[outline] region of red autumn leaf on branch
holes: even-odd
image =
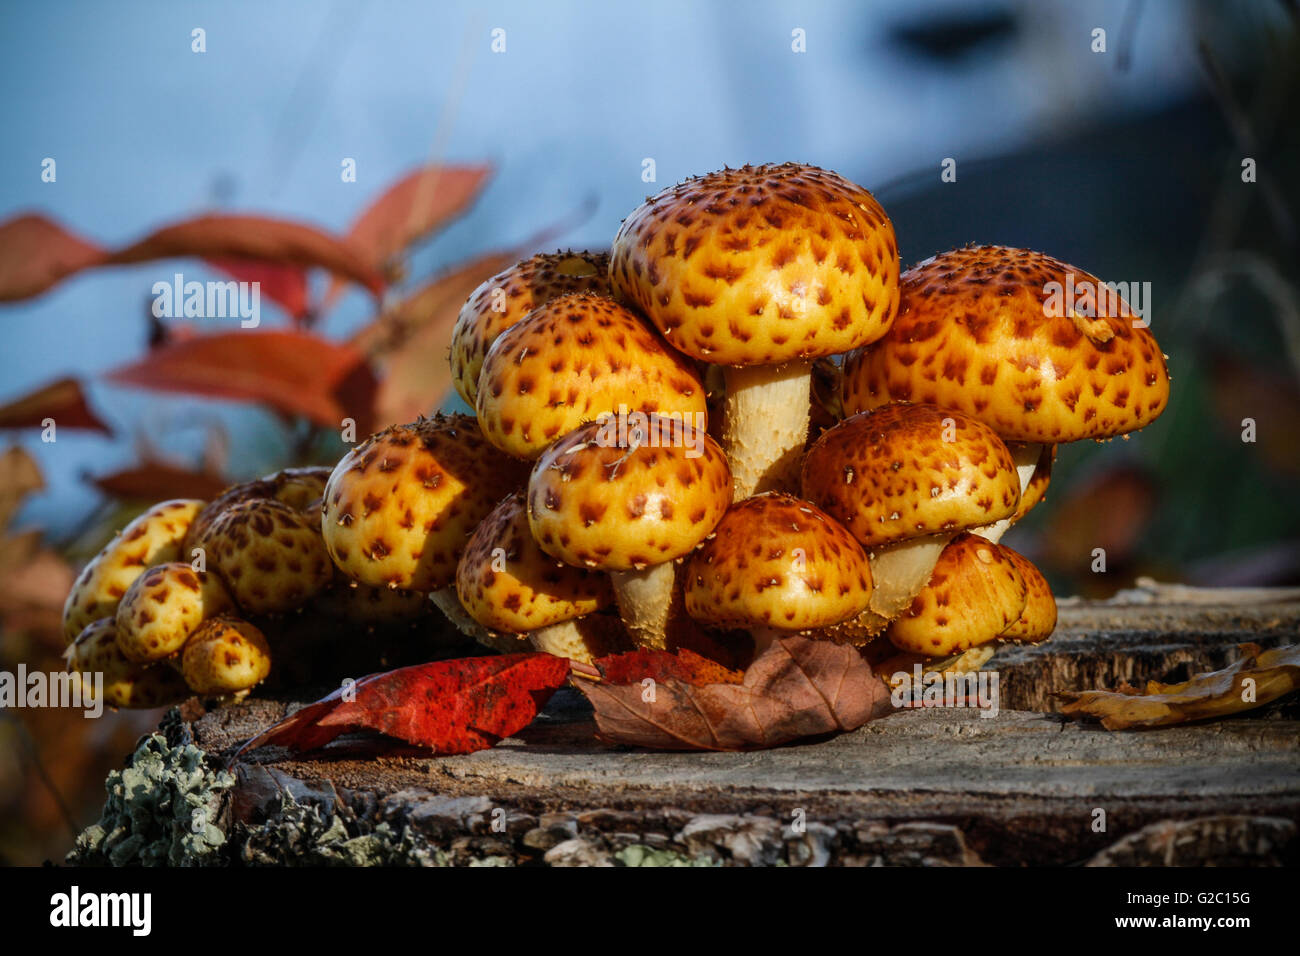
[[[369,427],[371,408],[353,405],[349,396],[373,394],[376,380],[363,355],[351,345],[335,343],[306,332],[249,330],[200,336],[170,343],[157,349],[141,361],[108,372],[109,381],[151,389],[262,403],[284,414],[301,416],[323,426],[338,427],[345,416],[356,419],[359,431]]]
[[[256,260],[269,264],[301,268],[319,267],[364,286],[375,296],[382,294],[386,283],[368,249],[309,225],[263,216],[204,215],[165,227],[121,249],[112,252],[75,235],[53,221],[38,215],[25,215],[0,224],[0,302],[34,297],[75,272],[92,267],[182,257],[216,260]],[[286,286],[291,280],[281,278],[276,283],[286,283],[283,293],[291,305],[294,293]]]
[[[183,221],[156,231],[136,243],[112,253],[109,258],[112,263],[129,263],[176,257],[195,257],[209,259],[252,259],[292,265],[321,267],[364,286],[377,296],[382,294],[385,283],[367,250],[309,225],[261,216],[207,215]]]
[[[56,223],[40,215],[22,215],[0,225],[0,301],[20,300],[38,295],[73,273],[103,263],[107,257],[107,252],[97,245],[75,235]]]
[[[309,318],[311,313],[306,269],[296,265],[247,259],[229,258],[210,258],[207,263],[237,281],[258,283],[261,295],[278,304],[296,324],[302,324]]]
[[[89,407],[80,382],[73,378],[63,378],[35,390],[0,407],[0,428],[42,427],[46,418],[53,419],[57,427],[86,429],[111,434],[111,430]]]
[[[625,684],[579,681],[575,684],[593,705],[599,736],[611,742],[662,750],[746,750],[772,747],[806,737],[851,730],[891,711],[888,688],[853,647],[797,637],[776,639],[749,667],[742,683],[714,683],[698,685],[673,677],[656,679],[650,694],[641,684],[642,677],[630,666],[619,675],[630,680]]]
[[[364,251],[391,281],[399,278],[398,257],[410,244],[433,233],[436,229],[459,216],[476,199],[493,170],[489,165],[465,166],[447,166],[431,165],[414,170],[388,188],[362,212],[348,232],[348,240]],[[333,281],[325,299],[326,308],[332,305],[342,290],[340,282]]]
[[[464,754],[486,749],[527,726],[554,692],[568,679],[569,661],[548,654],[527,653],[487,657],[454,659],[408,667],[363,678],[355,683],[353,701],[344,701],[342,688],[313,704],[307,705],[244,744],[236,754],[273,743],[299,752],[319,749],[346,731],[373,730],[408,743],[432,749],[440,754]]]
[[[389,262],[412,243],[429,235],[440,226],[460,215],[477,197],[493,171],[489,165],[457,166],[431,165],[415,170],[396,182],[367,207],[348,232],[349,240],[370,255],[373,261],[380,264]]]

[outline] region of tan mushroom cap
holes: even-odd
[[[302,606],[330,583],[334,573],[316,520],[276,500],[258,498],[232,505],[216,517],[197,544],[207,552],[208,569],[217,573],[240,609],[250,614],[286,613]]]
[[[942,657],[967,650],[996,639],[1018,619],[1026,603],[1026,586],[1016,566],[1001,547],[976,535],[964,533],[954,538],[940,555],[927,586],[918,593],[910,607],[890,625],[886,633],[894,646],[902,650],[933,657]]]
[[[590,614],[613,603],[614,595],[608,576],[563,563],[541,551],[531,533],[522,493],[504,499],[476,529],[460,562],[456,582],[457,593],[466,611],[480,624],[489,629],[525,633]]]
[[[725,515],[710,538],[688,560],[685,577],[685,604],[689,616],[713,626],[742,628],[765,627],[781,631],[795,631],[829,626],[857,615],[867,606],[872,588],[871,571],[863,549],[842,526],[811,503],[780,493],[765,493],[736,504]]]
[[[356,447],[337,464],[327,486],[321,527],[330,557],[342,572],[364,584],[427,592],[453,583],[458,562],[472,531],[501,499],[524,484],[526,467],[487,443],[474,419],[465,415],[441,415],[411,424],[390,426]]]
[[[505,269],[483,282],[470,296],[460,311],[452,336],[450,361],[454,385],[458,393],[472,408],[476,404],[478,379],[486,354],[497,337],[516,324],[535,308],[560,295],[585,292],[609,295],[608,254],[582,251],[535,255]]]
[[[232,485],[203,507],[191,524],[185,540],[184,557],[188,558],[188,549],[197,545],[217,516],[232,505],[255,499],[272,499],[280,501],[297,510],[307,511],[313,501],[321,496],[332,469],[323,465],[298,468],[287,468],[257,479]]]
[[[569,564],[611,571],[639,570],[687,555],[713,530],[731,502],[732,486],[726,459],[719,447],[702,429],[673,417],[646,416],[645,443],[628,447],[618,445],[618,418],[614,416],[576,428],[545,451],[533,467],[528,488],[528,517],[532,532],[543,551]]]
[[[578,293],[549,300],[497,339],[488,353],[480,376],[476,410],[484,434],[494,445],[519,458],[534,458],[551,442],[604,412],[617,412],[622,405],[633,411],[685,414],[693,422],[695,414],[707,415],[705,388],[685,359],[666,345],[631,312],[606,297]]]
[[[186,644],[181,656],[182,673],[187,684],[195,693],[218,695],[234,694],[249,690],[267,677],[271,668],[271,650],[263,633],[255,626],[243,620],[223,615],[204,622]]]
[[[829,171],[800,163],[730,168],[685,181],[652,197],[624,220],[611,251],[610,279],[615,295],[641,309],[675,347],[700,360],[723,365],[772,365],[840,353],[877,339],[887,331],[897,308],[899,264],[893,227],[881,206],[868,191]]]
[[[930,406],[899,403],[850,417],[824,433],[808,452],[803,465],[802,488],[805,497],[827,511],[868,548],[935,533],[959,531],[988,524],[1014,514],[1020,495],[1019,477],[1007,447],[989,427],[962,414]]]
[[[123,597],[116,614],[118,645],[127,659],[138,662],[148,662],[167,658],[181,649],[190,635],[204,620],[233,608],[233,601],[224,585],[215,573],[194,570],[188,562],[169,562],[153,566],[136,579]]]
[[[1026,603],[1018,619],[1000,635],[1001,639],[1038,643],[1049,637],[1055,629],[1057,618],[1057,606],[1047,581],[1037,567],[1022,555],[1010,548],[1001,545],[1002,553],[1014,564],[1026,587]]]
[[[933,404],[960,411],[990,425],[1004,440],[1051,443],[1111,437],[1142,428],[1156,419],[1167,405],[1170,385],[1164,358],[1153,336],[1123,301],[1087,301],[1082,292],[1099,287],[1097,278],[1039,252],[994,246],[975,246],[942,253],[905,272],[898,315],[888,335],[847,357],[844,378],[846,413],[858,412],[899,400]],[[1052,282],[1064,289],[1068,280],[1079,293],[1074,314],[1049,291]]]
[[[127,709],[155,708],[179,702],[189,696],[189,690],[180,673],[166,664],[146,664],[129,661],[120,650],[114,618],[106,616],[88,624],[64,652],[69,671],[79,675],[84,698],[93,699],[95,675],[101,675],[103,701],[109,706]]]

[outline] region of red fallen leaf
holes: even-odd
[[[444,754],[464,754],[486,749],[527,726],[553,693],[568,679],[569,661],[540,652],[487,657],[454,659],[412,666],[363,678],[355,683],[355,700],[343,701],[343,688],[302,708],[243,744],[234,758],[251,749],[275,743],[299,752],[318,749],[347,731],[369,729]]]
[[[306,268],[296,265],[248,259],[228,258],[209,258],[209,264],[237,281],[254,282],[259,284],[261,295],[280,305],[296,324],[303,324],[311,315]]]
[[[75,235],[56,223],[40,215],[21,215],[0,225],[0,301],[20,300],[42,293],[70,274],[106,261],[107,252],[97,245]]]
[[[649,677],[657,681],[672,679],[695,685],[726,683],[739,684],[743,682],[744,672],[729,669],[686,648],[679,649],[676,653],[660,650],[641,648],[630,652],[602,657],[593,662],[603,681],[616,685],[637,684]]]
[[[157,230],[139,241],[110,255],[109,262],[128,263],[175,257],[196,257],[210,259],[250,259],[302,266],[318,266],[357,282],[377,296],[383,293],[385,283],[368,251],[347,240],[337,238],[315,227],[286,220],[258,216],[204,215]]]
[[[344,404],[348,394],[373,394],[374,376],[362,354],[350,345],[335,343],[306,332],[274,330],[248,330],[200,336],[163,345],[139,362],[117,368],[106,375],[110,381],[152,389],[264,403],[282,414],[301,416],[324,426],[338,427],[345,416],[357,419],[359,429],[372,410]]]
[[[111,430],[93,411],[88,405],[80,382],[73,378],[63,378],[35,390],[0,407],[0,428],[41,427],[46,418],[54,419],[57,427],[89,429],[111,435]]]
[[[205,500],[215,498],[229,485],[228,481],[219,475],[193,471],[160,462],[150,462],[138,466],[121,470],[91,479],[100,490],[116,498],[155,501],[173,498],[195,498]]]
[[[774,747],[804,737],[851,730],[892,710],[887,687],[853,647],[799,637],[776,639],[745,673],[743,683],[716,683],[699,686],[671,677],[656,681],[651,701],[639,682],[620,685],[579,681],[575,684],[594,706],[599,736],[611,742],[662,750],[744,750]]]

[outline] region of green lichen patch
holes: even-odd
[[[190,744],[171,747],[163,735],[155,733],[143,739],[124,769],[110,772],[105,784],[107,799],[99,822],[82,831],[66,861],[70,864],[124,866],[196,866],[222,863],[225,835],[214,822],[219,809],[221,793],[234,785],[234,777],[223,770],[212,771],[204,764],[204,752]]]

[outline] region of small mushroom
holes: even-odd
[[[607,254],[582,251],[535,255],[503,270],[485,281],[472,293],[459,313],[451,340],[451,367],[453,383],[458,393],[471,408],[475,406],[478,380],[485,356],[496,339],[535,308],[560,295],[587,292],[604,295],[609,294]]]
[[[1009,640],[1032,643],[1039,643],[1047,639],[1055,629],[1057,618],[1057,605],[1048,583],[1036,566],[1023,556],[1005,545],[1000,545],[1002,552],[1014,565],[1021,576],[1026,588],[1026,603],[1018,619],[999,636],[1001,640]]]
[[[1020,481],[1008,448],[988,426],[961,413],[926,405],[896,403],[850,417],[824,433],[807,453],[802,472],[804,496],[841,522],[870,553],[875,586],[870,609],[877,618],[877,628],[903,611],[927,581],[942,551],[955,534],[1011,516],[1020,502]]]
[[[1164,358],[1145,321],[1138,321],[1128,304],[1092,275],[1039,252],[996,246],[972,246],[933,256],[903,273],[898,317],[887,335],[847,356],[843,379],[845,412],[851,414],[900,400],[942,406],[983,421],[1009,443],[1017,443],[1016,458],[1025,488],[1040,456],[1040,445],[1116,437],[1147,426],[1166,409],[1171,384]],[[997,541],[1010,521],[981,532]],[[1065,301],[1065,288],[1079,290],[1074,304]]]
[[[501,636],[526,634],[533,649],[588,662],[613,650],[605,622],[584,620],[613,603],[614,597],[607,576],[563,563],[540,550],[530,531],[523,494],[514,494],[502,501],[475,530],[459,564],[455,589],[463,608],[477,623],[498,637],[489,646],[501,648]]]
[[[933,657],[948,657],[995,640],[1018,620],[1026,604],[1026,587],[1016,565],[999,546],[976,534],[964,533],[952,539],[935,563],[931,577],[906,610],[890,624],[886,633],[893,645],[901,650]]]
[[[169,562],[151,567],[133,583],[124,596],[116,612],[117,642],[127,660],[144,663],[163,660],[179,652],[191,634],[204,620],[233,609],[234,603],[227,590],[215,573],[197,571],[186,562]]]
[[[499,448],[518,458],[534,459],[556,439],[606,412],[672,413],[691,422],[708,422],[705,389],[690,365],[632,313],[605,296],[572,294],[547,301],[499,337],[489,350],[480,373],[476,412],[485,437]]]
[[[113,617],[123,596],[134,581],[148,568],[156,564],[178,560],[182,556],[181,546],[190,525],[205,503],[199,500],[177,499],[157,503],[134,519],[106,545],[83,569],[70,591],[63,608],[63,629],[65,640],[71,644],[90,623],[105,617]]]
[[[899,263],[893,227],[881,206],[869,192],[832,172],[802,164],[790,163],[729,169],[690,179],[649,199],[624,220],[611,250],[610,279],[615,296],[640,308],[675,348],[701,361],[725,367],[726,395],[721,439],[735,479],[734,498],[738,501],[765,490],[796,491],[799,461],[809,430],[811,364],[815,359],[847,351],[880,338],[890,328],[898,302]]]
[[[705,543],[693,553],[686,565],[685,607],[694,619],[715,627],[749,629],[760,653],[775,637],[786,634],[828,627],[855,617],[868,605],[872,590],[872,573],[865,553],[849,532],[814,504],[782,493],[768,492],[732,505]]]
[[[268,614],[292,611],[302,606],[330,583],[334,571],[317,526],[311,518],[283,503],[270,498],[257,498],[231,505],[217,516],[197,543],[207,553],[208,569],[219,575],[240,609],[250,614]]]
[[[185,682],[194,692],[202,695],[242,697],[268,676],[271,665],[271,652],[265,637],[259,629],[245,621],[225,615],[207,620],[188,640],[182,653],[182,672]]]
[[[503,497],[523,485],[527,468],[488,444],[474,419],[464,415],[441,415],[411,424],[391,426],[363,441],[337,464],[326,488],[320,528],[332,562],[351,578],[365,585],[428,592],[450,587],[454,581],[457,563],[473,529]]]
[[[675,562],[692,552],[714,529],[732,501],[731,478],[724,455],[712,438],[692,423],[651,414],[625,439],[619,436],[618,420],[611,417],[584,425],[555,442],[535,463],[528,483],[528,520],[532,534],[544,552],[572,566],[609,571],[625,625],[638,645],[661,649],[690,638],[676,630],[686,616],[680,613],[680,589],[675,587]]]
[[[105,705],[125,709],[146,709],[166,706],[183,700],[189,696],[189,690],[179,672],[164,664],[146,664],[128,660],[119,647],[115,618],[105,617],[88,624],[64,653],[69,671],[81,676],[83,697],[93,697],[95,690],[93,675],[102,675],[102,694]]]
[[[217,516],[234,504],[256,499],[275,499],[296,510],[308,512],[314,500],[320,498],[332,469],[324,466],[310,466],[299,468],[287,468],[251,481],[238,483],[227,488],[203,508],[191,523],[181,556],[188,558],[191,548],[195,547]]]

